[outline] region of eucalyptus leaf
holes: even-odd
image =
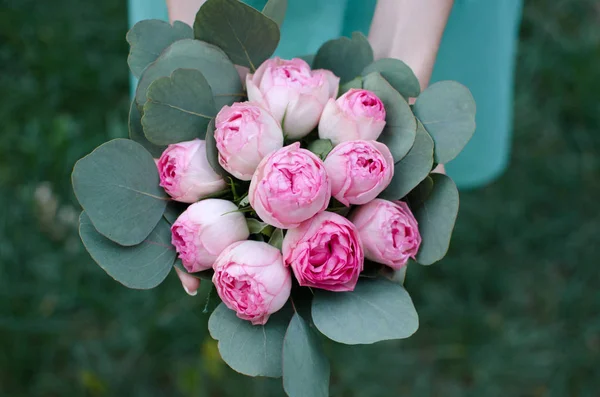
[[[345,83],[360,75],[364,68],[373,62],[374,58],[373,51],[366,37],[361,32],[354,32],[351,38],[343,37],[328,41],[322,45],[315,56],[313,64],[313,69],[327,69],[333,72],[336,76],[340,77],[340,84]]]
[[[407,101],[378,73],[372,73],[364,77],[363,88],[375,93],[381,100],[385,106],[386,114],[386,124],[384,129],[378,140],[387,145],[394,158],[395,162],[402,160],[412,147],[415,141],[417,125],[416,120]]]
[[[76,163],[72,175],[72,183],[76,197],[98,232],[120,245],[129,246],[141,243],[152,231],[162,217],[169,198],[159,184],[158,170],[151,155],[139,144],[129,139],[115,139],[100,146]]]
[[[347,92],[352,89],[362,89],[363,87],[363,78],[359,76],[345,83],[340,86],[338,96],[341,96]]]
[[[431,193],[433,189],[433,180],[431,175],[427,177],[409,193],[406,197],[406,202],[413,210],[421,206],[424,201],[428,198]]]
[[[416,257],[416,261],[423,265],[430,265],[442,259],[448,250],[459,207],[459,195],[456,186],[452,180],[446,175],[433,173],[431,177],[433,181],[433,189],[425,201],[417,208],[413,210],[414,215],[417,220],[422,241],[419,251]]]
[[[307,149],[318,156],[324,161],[329,153],[333,149],[333,145],[330,139],[317,139],[308,144]]]
[[[246,220],[247,224],[250,234],[262,234],[269,237],[273,234],[274,227],[268,224],[253,218],[247,218]]]
[[[189,204],[178,202],[173,200],[168,202],[165,211],[163,215],[167,222],[172,225],[177,219],[187,208]]]
[[[130,46],[130,50],[127,62],[134,76],[139,77],[145,68],[150,64],[155,61],[164,50],[175,41],[193,38],[193,31],[190,26],[180,21],[175,21],[172,25],[165,21],[153,19],[137,22],[126,35],[126,39]]]
[[[217,148],[216,141],[214,135],[215,127],[215,123],[214,119],[210,121],[207,127],[205,138],[206,146],[206,151],[207,159],[209,163],[215,172],[225,178],[231,177],[229,173],[221,166],[218,159],[219,153]]]
[[[285,308],[273,314],[265,325],[253,325],[248,321],[238,318],[234,312],[221,303],[214,311],[210,317],[208,324],[208,328],[211,336],[218,341],[218,347],[222,358],[230,367],[236,371],[249,376],[255,376],[278,377],[282,376],[282,353],[284,336],[291,317],[290,311]]]
[[[401,339],[411,336],[418,328],[418,316],[411,299],[403,286],[383,278],[371,279],[361,277],[353,292],[334,292],[322,290],[315,290],[315,295],[312,306],[312,315],[315,326],[327,337],[337,342],[351,345],[358,344],[369,344],[384,340]]]
[[[100,234],[94,227],[90,219],[85,212],[81,212],[79,223],[79,234],[86,249],[97,263],[107,274],[126,287],[137,289],[148,289],[156,287],[164,280],[172,268],[177,253],[171,244],[171,232],[168,224],[164,219],[160,220],[154,229],[146,239],[138,245],[127,247],[117,244]]]
[[[476,126],[475,122],[476,106],[473,97],[468,88],[457,82],[451,81],[441,81],[430,86],[418,97],[413,107],[414,113],[422,123],[433,139],[435,144],[434,157],[436,163],[444,164],[455,158],[462,150],[474,134]]]
[[[129,135],[130,139],[140,144],[151,154],[153,158],[160,158],[163,152],[166,148],[166,146],[159,146],[154,144],[149,141],[144,134],[143,129],[141,122],[141,115],[134,101],[132,101],[130,108],[128,125],[129,129]]]
[[[433,141],[420,122],[418,122],[415,141],[413,146],[406,156],[394,166],[394,175],[388,187],[378,197],[389,200],[398,200],[402,198],[406,195],[428,176],[433,164],[433,154],[434,146]]]
[[[276,228],[272,233],[271,235],[268,243],[272,246],[276,248],[281,251],[282,249],[282,245],[284,237],[283,230],[278,228]]]
[[[284,339],[283,350],[283,387],[289,397],[325,397],[329,396],[330,365],[322,349],[318,338],[301,316],[295,313],[289,325]]]
[[[308,65],[312,67],[315,58],[315,54],[306,54],[308,55],[304,55],[297,57],[308,63]]]
[[[418,80],[411,68],[402,61],[394,58],[384,58],[376,61],[367,66],[362,72],[363,77],[371,73],[376,72],[380,73],[396,91],[397,91],[406,99],[417,97],[420,93],[420,85]]]
[[[194,27],[195,38],[214,45],[222,49],[235,64],[247,67],[253,72],[266,60],[273,54],[279,42],[280,36],[279,28],[276,22],[253,8],[237,0],[207,0],[200,8],[196,16]]]
[[[176,42],[169,46],[157,59],[145,69],[140,78],[136,91],[135,97],[138,108],[142,108],[147,99],[147,91],[151,83],[161,77],[168,77],[177,69],[195,69],[201,72],[208,82],[212,90],[217,109],[237,101],[244,97],[242,85],[236,68],[223,51],[217,47],[201,41],[190,39],[184,39]]]
[[[193,69],[177,69],[168,77],[161,77],[152,82],[147,91],[147,101],[144,106],[144,113],[142,119],[142,124],[146,138],[151,142],[157,145],[166,145],[195,139],[204,135],[210,121],[216,116],[217,112],[211,88],[200,71]]]
[[[268,0],[264,7],[262,11],[263,14],[271,19],[276,22],[280,29],[284,21],[288,3],[287,4],[287,0]]]

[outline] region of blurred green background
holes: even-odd
[[[517,67],[514,148],[510,169],[499,180],[486,188],[462,194],[461,210],[450,253],[443,262],[427,268],[411,266],[406,284],[419,311],[421,328],[412,339],[361,347],[327,345],[333,368],[331,395],[336,396],[596,396],[600,394],[600,125],[600,4],[593,0],[528,0],[525,5]],[[278,380],[252,379],[233,373],[220,359],[214,342],[207,336],[203,296],[187,297],[174,274],[153,291],[130,291],[110,279],[84,252],[75,231],[79,209],[69,184],[73,163],[105,140],[127,135],[128,85],[125,2],[121,0],[87,1],[0,0],[0,269],[0,396],[282,396]]]

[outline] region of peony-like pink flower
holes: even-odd
[[[337,214],[329,212],[323,212],[304,222],[298,228],[288,230],[283,242],[282,248],[285,264],[292,267],[295,276],[301,286],[308,286],[333,291],[353,291],[364,266],[364,259],[362,245],[356,227],[345,218]]]
[[[276,227],[286,229],[297,227],[301,223],[327,208],[331,194],[331,187],[324,164],[316,155],[305,149],[300,148],[300,143],[296,142],[273,153],[261,161],[251,181],[248,196],[250,204],[263,221]]]
[[[208,161],[206,155],[206,146],[205,141],[198,139],[169,145],[163,153],[157,163],[160,179],[160,186],[176,201],[187,203],[193,203],[204,197],[222,190],[226,187],[226,182],[213,170]]]
[[[261,160],[267,155],[283,146],[283,134],[279,124],[268,111],[256,104],[249,102],[235,103],[230,107],[225,105],[216,117],[215,139],[219,153],[219,162],[222,167],[238,179],[249,181]]]
[[[324,162],[332,187],[332,195],[345,206],[365,204],[377,197],[391,182],[394,172],[394,160],[387,146],[375,141],[356,140],[344,142],[335,147],[328,155]]]
[[[331,98],[327,103],[318,125],[319,137],[322,139],[330,139],[334,145],[338,144],[345,141],[356,140],[376,140],[382,132],[385,125],[386,111],[382,102],[373,92],[361,89],[351,89],[336,100]]]
[[[354,211],[350,219],[357,227],[363,244],[366,258],[386,265],[397,270],[405,266],[409,258],[415,258],[421,243],[421,238],[416,220],[406,202],[398,201],[393,202],[381,199],[376,199]]]
[[[206,199],[191,205],[181,214],[171,227],[172,237],[172,242],[186,270],[191,273],[210,269],[218,255],[228,246],[237,241],[246,240],[249,236],[249,232],[245,218],[234,203],[219,199]]]
[[[306,62],[298,58],[286,61],[276,57],[266,61],[252,74],[246,75],[246,84],[249,101],[255,101],[265,106],[282,125],[284,133],[288,138],[298,139],[306,135],[316,127],[325,105],[330,98],[336,98],[339,86],[339,78],[327,70],[312,70]]]
[[[239,318],[251,321],[253,325],[265,324],[268,320],[270,315],[283,307],[289,298],[291,290],[291,276],[289,270],[283,265],[282,256],[279,250],[264,242],[250,241],[244,241],[235,243],[226,248],[216,260],[214,266],[215,273],[212,280],[220,297],[227,307],[235,311]]]

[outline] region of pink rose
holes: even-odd
[[[238,317],[245,320],[249,320],[255,325],[265,324],[271,314],[281,309],[288,300],[291,290],[291,277],[290,273],[283,264],[280,251],[266,243],[254,241],[245,241],[235,243],[226,248],[216,260],[214,266],[215,273],[212,280],[220,297],[227,307],[235,311]]]
[[[252,176],[260,161],[267,155],[283,146],[283,135],[280,125],[266,109],[250,102],[235,103],[230,107],[225,105],[216,117],[216,124],[215,137],[219,154],[219,162],[223,168],[240,180],[250,181]]]
[[[300,285],[335,291],[353,291],[360,273],[363,269],[364,263],[363,249],[356,227],[345,218],[337,214],[329,212],[322,212],[313,218],[302,223],[298,228],[288,230],[283,242],[282,248],[285,264],[292,267],[294,274]]]
[[[218,255],[229,245],[235,242],[247,239],[250,235],[245,218],[234,203],[219,199],[207,199],[191,205],[182,213],[171,227],[172,235],[172,242],[184,266],[188,272],[195,272],[210,269]]]
[[[332,186],[332,195],[345,206],[365,204],[378,196],[391,182],[394,172],[394,160],[387,146],[379,142],[357,140],[340,143],[329,153],[324,163]]]
[[[157,163],[160,179],[160,186],[176,201],[187,203],[193,203],[204,197],[222,190],[226,187],[226,182],[217,174],[214,171],[208,162],[206,155],[206,145],[204,141],[199,139],[169,145],[163,153]]]
[[[276,227],[287,229],[296,227],[302,222],[325,210],[329,203],[331,192],[331,186],[323,162],[315,155],[309,151],[300,148],[300,143],[296,142],[273,153],[262,160],[253,176],[249,189],[248,195],[250,204],[263,221]]]
[[[353,213],[350,219],[357,227],[364,247],[366,258],[386,265],[397,270],[405,266],[409,258],[415,258],[421,243],[421,239],[417,222],[407,204],[401,201],[393,202],[381,199],[376,199],[361,207]]]
[[[346,141],[362,139],[363,140],[376,140],[382,132],[385,125],[386,111],[382,102],[373,92],[361,89],[351,89],[336,100],[330,99],[327,103],[318,125],[319,135],[320,139],[330,139],[334,145]]]
[[[276,57],[266,61],[252,74],[246,75],[246,84],[249,101],[255,101],[264,105],[282,125],[284,133],[288,138],[298,139],[306,135],[316,127],[324,107],[329,98],[336,98],[340,79],[328,70],[311,70],[309,65],[298,57],[291,60],[283,60]]]

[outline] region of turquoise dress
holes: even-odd
[[[447,172],[461,188],[472,188],[486,184],[502,173],[508,162],[511,143],[514,65],[522,0],[457,0],[448,23],[441,45],[431,81],[457,80],[471,89],[477,104],[477,131],[461,155],[447,165]],[[289,0],[287,15],[283,27],[281,41],[276,54],[284,58],[314,53],[324,41],[357,31],[367,34],[377,0]],[[130,11],[129,18],[130,26],[140,20],[154,18],[167,20],[166,0],[129,0]],[[260,10],[267,0],[244,0],[248,4]]]

